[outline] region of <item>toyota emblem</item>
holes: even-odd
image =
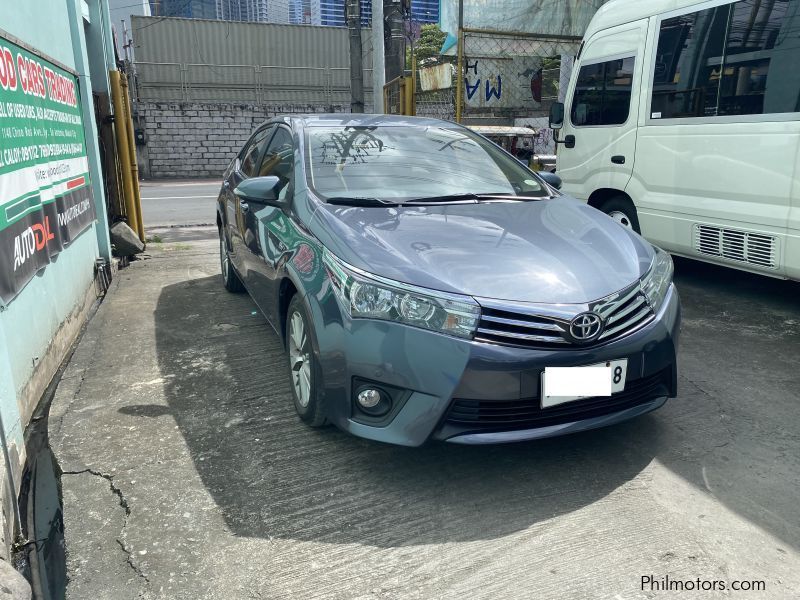
[[[576,341],[582,343],[587,343],[596,340],[601,334],[603,327],[603,320],[599,315],[593,312],[585,312],[574,317],[570,323],[569,330],[571,337]]]

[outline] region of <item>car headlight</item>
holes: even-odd
[[[668,290],[673,278],[673,263],[669,254],[655,246],[655,256],[652,264],[648,272],[642,279],[641,286],[646,297],[654,312],[658,313],[666,297]]]
[[[453,294],[422,288],[391,280],[362,271],[345,263],[325,249],[323,259],[337,295],[352,318],[378,319],[397,322],[463,338],[471,338],[476,329],[480,314],[480,307],[471,297]]]

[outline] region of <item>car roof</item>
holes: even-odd
[[[357,127],[394,126],[429,126],[453,128],[459,128],[458,124],[438,119],[397,115],[375,114],[333,113],[319,113],[315,114],[306,114],[277,117],[270,120],[274,122],[285,122],[297,127],[307,128],[320,127],[352,126]]]

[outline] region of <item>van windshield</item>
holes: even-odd
[[[526,168],[491,142],[465,129],[436,126],[402,126],[367,127],[310,127],[306,129],[306,160],[308,184],[321,197],[375,198],[402,201],[406,199],[464,194],[503,194],[529,196],[545,196],[549,193]]]

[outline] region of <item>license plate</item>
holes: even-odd
[[[545,408],[589,397],[601,397],[610,395],[624,390],[627,370],[627,359],[619,359],[585,366],[573,367],[547,367],[541,375],[541,407]]]

